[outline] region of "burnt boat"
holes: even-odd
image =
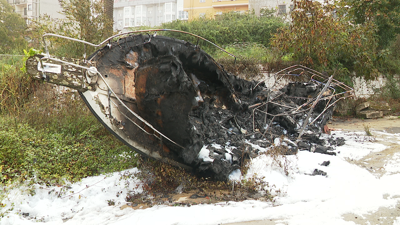
[[[287,137],[288,148],[293,154],[302,146],[313,147],[305,138],[311,132],[320,133],[332,114],[335,103],[353,91],[342,83],[303,66],[290,67],[275,74],[276,81],[289,75],[291,80],[296,77],[296,82],[288,82],[278,90],[266,87],[264,82],[246,81],[226,72],[222,66],[196,44],[156,34],[160,31],[179,32],[194,36],[197,40],[208,41],[196,35],[180,31],[162,29],[132,32],[116,35],[97,45],[80,40],[47,33],[43,38],[52,37],[64,38],[99,48],[89,58],[66,60],[53,57],[48,53],[36,55],[28,59],[26,63],[27,72],[37,79],[78,90],[82,98],[91,111],[107,129],[129,147],[141,154],[174,165],[188,169],[194,169],[201,174],[225,181],[232,171],[239,168],[243,157],[250,154],[243,145],[247,138],[271,144],[284,133]],[[207,159],[201,157],[204,146],[216,143],[224,146],[231,145],[230,149],[214,147],[207,152]],[[342,92],[336,92],[338,86]]]

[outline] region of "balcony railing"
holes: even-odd
[[[27,0],[10,0],[9,3],[12,4],[16,5],[21,4],[26,4],[27,2]]]

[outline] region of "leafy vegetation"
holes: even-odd
[[[1,38],[0,47],[0,53],[11,53],[22,52],[23,49],[26,48],[27,44],[26,40],[24,38],[26,28],[26,24],[23,18],[13,11],[13,7],[5,0],[0,0],[0,40]]]
[[[339,2],[342,9],[348,16],[355,24],[360,24],[364,26],[368,26],[372,22],[377,28],[376,34],[377,34],[379,41],[379,48],[383,49],[389,46],[396,36],[396,35],[400,33],[400,1],[396,0],[376,0],[372,1],[364,0],[343,0]]]
[[[98,174],[104,172],[119,171],[135,165],[127,156],[135,157],[131,151],[103,133],[101,138],[95,135],[103,128],[98,124],[88,127],[83,132],[74,135],[61,132],[51,132],[45,129],[36,129],[28,124],[20,123],[14,121],[6,117],[3,117],[0,124],[4,128],[0,130],[0,138],[1,142],[0,149],[1,174],[0,181],[3,183],[13,180],[17,178],[26,179],[34,177],[36,182],[49,184],[62,183],[66,180],[75,181],[85,177]]]
[[[30,77],[26,74],[21,72],[20,69],[23,65],[23,61],[21,57],[18,56],[14,57],[3,57],[0,63],[0,114],[18,114],[20,111],[23,104],[26,103],[35,85]]]
[[[231,12],[229,13],[225,13],[214,19],[210,18],[201,18],[186,22],[186,21],[177,20],[172,22],[163,24],[161,28],[180,30],[193,33],[221,46],[226,46],[235,43],[257,43],[267,47],[270,45],[270,40],[277,29],[285,25],[283,18],[273,16],[269,13],[262,17],[258,17],[253,13],[240,14],[238,13]],[[216,48],[205,43],[206,42],[200,42],[202,48],[208,52],[214,52]],[[168,35],[184,40],[188,40],[188,36],[184,34],[168,33]],[[196,44],[198,42],[194,37],[191,41]]]
[[[0,76],[1,97],[0,136],[0,183],[6,183],[34,178],[36,182],[50,184],[61,183],[65,180],[76,181],[87,176],[96,175],[100,173],[118,171],[135,166],[137,161],[135,153],[110,134],[105,129],[90,112],[80,98],[77,92],[64,91],[51,85],[33,81],[19,69],[23,66],[21,58],[10,65],[2,61]]]
[[[295,2],[294,9],[291,13],[292,23],[288,26],[281,29],[275,36],[271,44],[280,50],[282,55],[291,54],[294,59],[300,61],[301,63],[332,74],[336,71],[337,74],[341,74],[343,78],[355,71],[358,76],[363,76],[368,79],[372,78],[376,75],[375,62],[377,59],[377,55],[376,51],[377,41],[375,37],[375,24],[366,22],[365,26],[356,26],[350,23],[346,17],[342,14],[338,14],[336,10],[338,6],[334,4],[322,4],[318,1],[303,0]]]

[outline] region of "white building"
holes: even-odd
[[[151,27],[160,25],[163,23],[172,21],[178,19],[187,20],[187,15],[183,11],[183,0],[114,0],[114,31],[125,31],[132,27],[143,26],[151,26]]]
[[[256,15],[260,15],[260,10],[264,8],[271,9],[273,9],[277,11],[278,15],[283,15],[288,14],[293,7],[293,1],[291,0],[249,0],[249,9],[255,11]]]
[[[21,15],[27,22],[28,23],[31,21],[36,19],[46,14],[55,19],[58,18],[64,18],[65,16],[60,13],[62,10],[61,6],[58,0],[7,0],[9,4],[14,6],[15,8],[15,12]]]

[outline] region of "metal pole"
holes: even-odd
[[[304,120],[302,128],[296,141],[296,145],[297,144],[303,134],[306,127],[313,111],[316,105],[319,101],[323,94],[329,86],[333,78],[333,74],[329,79],[328,81],[321,92],[320,93],[317,98],[314,102],[309,111],[306,119]]]

